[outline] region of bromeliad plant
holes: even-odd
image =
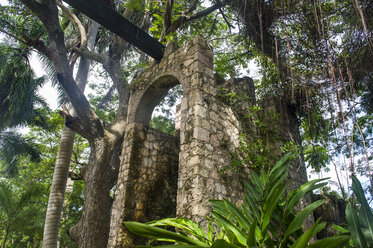
[[[295,208],[306,194],[327,184],[323,179],[314,180],[304,184],[299,188],[292,191],[288,194],[285,193],[286,189],[287,170],[289,166],[289,161],[295,154],[290,152],[280,160],[268,174],[263,170],[258,176],[254,171],[251,175],[251,182],[247,184],[248,191],[244,199],[244,203],[240,209],[233,203],[225,199],[211,201],[213,209],[207,233],[197,224],[185,219],[175,219],[171,218],[155,221],[145,224],[134,222],[124,222],[130,231],[138,235],[155,239],[159,241],[166,241],[179,244],[158,247],[247,247],[251,248],[260,247],[292,247],[296,248],[307,247],[339,247],[351,238],[347,233],[317,241],[308,246],[309,240],[325,227],[325,223],[316,222],[306,231],[302,232],[302,226],[315,209],[321,205],[322,201],[313,202],[298,213]],[[176,227],[179,232],[175,233],[161,228],[160,227]]]

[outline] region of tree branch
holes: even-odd
[[[90,51],[88,49],[81,47],[74,47],[71,49],[79,55],[91,60],[95,61],[99,63],[104,64],[108,63],[108,56],[105,56],[105,55]]]
[[[112,96],[113,93],[115,88],[113,84],[109,89],[105,96],[104,97],[99,103],[97,106],[98,109],[103,109],[104,104],[105,105],[111,100]]]
[[[84,128],[77,133],[87,136],[88,133],[91,139],[93,136],[104,137],[104,129],[98,117],[91,108],[89,103],[83,93],[79,88],[72,76],[72,71],[67,60],[67,52],[64,41],[64,34],[60,26],[58,15],[58,12],[55,0],[43,0],[40,4],[34,0],[21,0],[21,2],[27,6],[41,21],[45,27],[48,33],[50,43],[48,57],[55,67],[57,78],[60,84],[64,90],[66,95],[76,111],[79,119],[84,123]]]
[[[170,27],[166,32],[165,36],[169,34],[174,32],[183,25],[189,22],[203,17],[208,15],[216,10],[229,4],[230,4],[231,0],[227,0],[223,1],[220,1],[214,5],[211,6],[195,14],[190,16],[186,16],[185,14],[182,14]]]
[[[172,23],[171,21],[172,17],[172,10],[174,2],[173,0],[167,0],[165,13],[164,14],[164,23],[160,38],[161,42],[163,40],[166,34],[166,30],[168,30]]]
[[[227,24],[229,28],[229,29],[231,33],[231,28],[233,28],[235,27],[231,24],[230,23],[227,19],[223,11],[222,12],[222,8],[220,6],[219,11],[221,14],[224,20]],[[218,3],[220,3],[220,0],[217,0]]]
[[[22,38],[14,35],[3,29],[0,29],[0,33],[1,32],[10,37],[25,45],[30,46],[36,49],[37,51],[46,56],[48,53],[48,49],[45,45],[43,41],[39,40],[40,37],[42,33],[35,39],[32,39],[25,35],[22,35]]]
[[[87,34],[85,29],[83,25],[75,14],[70,11],[70,9],[63,5],[60,1],[56,1],[57,5],[62,9],[62,11],[66,13],[69,17],[77,26],[80,34],[81,40],[81,46],[86,47],[87,43]]]
[[[72,171],[70,171],[68,172],[68,176],[71,180],[75,181],[76,180],[84,180],[84,177],[80,174],[76,173]],[[72,162],[76,163],[78,162],[74,161]],[[86,164],[81,164],[84,165]]]
[[[84,120],[78,116],[74,117],[63,111],[59,111],[60,116],[62,116],[65,120],[65,126],[78,133],[89,141],[95,140],[93,139],[97,138],[95,134],[103,132],[103,130],[96,130],[94,129],[98,126],[96,125],[91,125],[91,127],[88,127],[88,126]],[[97,120],[93,121],[99,122],[98,118]],[[99,127],[101,127],[102,129],[101,123]]]
[[[195,10],[199,1],[200,0],[195,0],[192,4],[188,9],[185,14],[189,14]]]

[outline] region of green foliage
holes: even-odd
[[[289,141],[280,135],[280,125],[278,113],[267,111],[269,112],[264,112],[261,106],[256,104],[250,107],[248,112],[240,113],[240,110],[236,111],[238,117],[244,128],[244,132],[240,134],[240,142],[237,151],[232,154],[232,163],[222,168],[220,171],[222,173],[228,170],[238,172],[242,171],[245,168],[250,168],[256,170],[264,169],[268,171],[272,168],[275,162],[285,154],[292,151],[295,151],[299,153],[300,150],[298,145],[291,141]],[[233,109],[238,108],[244,103],[250,101],[249,95],[241,91],[237,93],[230,90],[224,87],[221,87],[218,96],[224,103],[229,105]]]
[[[346,208],[346,219],[348,226],[348,230],[351,234],[354,246],[361,248],[369,247],[373,247],[373,213],[364,194],[364,192],[360,182],[355,176],[352,176],[352,188],[355,195],[360,206],[353,205],[349,203]]]
[[[16,188],[8,182],[1,180],[0,185],[0,238],[4,245],[8,240],[12,239],[14,243],[18,244],[18,247],[25,247],[29,244],[33,244],[33,247],[39,247],[41,242],[43,229],[43,220],[45,213],[43,210],[45,206],[41,204],[44,196],[45,188],[38,184],[31,184],[24,188]]]
[[[144,224],[133,222],[124,222],[128,229],[135,234],[146,237],[154,238],[159,241],[175,242],[181,245],[159,246],[162,247],[266,247],[339,247],[350,240],[350,236],[344,234],[324,239],[308,245],[311,238],[324,228],[325,224],[318,221],[303,233],[302,227],[314,210],[321,205],[323,201],[317,201],[309,205],[300,211],[296,211],[297,206],[306,194],[325,185],[324,179],[314,180],[307,183],[285,195],[287,172],[291,158],[296,154],[293,152],[288,154],[278,161],[269,174],[262,170],[260,176],[254,172],[251,175],[251,181],[247,185],[247,193],[244,199],[244,203],[241,208],[227,200],[216,200],[210,201],[213,207],[212,218],[209,224],[207,233],[198,225],[187,219],[165,219]],[[180,233],[176,233],[157,227],[175,227]]]
[[[35,79],[28,60],[28,56],[30,55],[30,50],[23,48],[13,48],[0,45],[0,88],[2,89],[0,92],[0,119],[2,120],[0,123],[0,131],[6,127],[12,127],[28,123],[35,123],[42,124],[43,117],[41,109],[36,109],[37,106],[45,108],[48,108],[44,100],[35,92],[43,85],[45,81],[44,77],[38,78]]]
[[[326,148],[319,145],[311,145],[304,149],[305,162],[308,162],[309,167],[312,167],[316,172],[320,172],[322,168],[326,168],[330,160],[330,157]]]
[[[78,248],[77,243],[70,238],[68,234],[70,228],[77,224],[81,217],[82,213],[82,207],[84,203],[84,181],[74,181],[73,186],[72,184],[71,190],[68,190],[65,197],[66,201],[64,209],[62,214],[61,227],[59,231],[59,242],[61,247]]]
[[[6,131],[8,132],[2,131],[4,132],[0,132],[1,135],[0,140],[0,164],[3,164],[5,167],[5,174],[10,177],[13,177],[18,174],[18,164],[20,163],[21,159],[25,157],[29,157],[31,162],[36,162],[40,161],[41,154],[37,147],[38,146],[29,139],[26,139],[19,134],[11,131]]]
[[[183,93],[181,85],[177,85],[169,90],[168,93],[162,100],[154,109],[152,118],[149,125],[150,127],[172,135],[175,133],[176,103],[180,101]]]
[[[16,166],[18,173],[11,178],[3,179],[0,174],[0,180],[9,185],[14,191],[18,190],[15,196],[23,194],[34,185],[42,189],[42,194],[25,204],[25,209],[34,205],[38,207],[32,207],[35,218],[30,222],[24,221],[24,226],[12,232],[11,237],[13,241],[12,247],[40,247],[41,243],[45,213],[48,201],[48,191],[50,188],[54,166],[59,145],[61,132],[64,122],[63,118],[56,111],[46,114],[46,124],[47,128],[36,126],[29,126],[29,132],[21,137],[25,140],[32,141],[33,147],[37,148],[38,159],[32,160],[26,153],[17,157]],[[84,182],[77,180],[67,190],[65,198],[66,205],[64,207],[63,216],[59,236],[59,242],[62,247],[77,247],[76,243],[72,241],[68,234],[68,230],[80,220],[83,203]],[[71,163],[70,172],[79,175],[82,166],[88,162],[89,145],[87,141],[80,136],[76,135],[73,151],[73,155]],[[19,154],[22,150],[17,147],[24,144],[20,141],[11,139]],[[5,229],[2,225],[0,228],[0,239],[4,233]],[[1,170],[7,170],[3,161],[1,165]],[[7,155],[9,155],[11,146],[7,144]],[[26,230],[35,230],[36,234]],[[16,133],[16,137],[21,136]]]
[[[175,131],[175,121],[164,116],[157,116],[153,117],[150,123],[150,127],[161,131],[168,134],[174,135]]]
[[[18,0],[9,0],[9,5],[5,6],[0,6],[0,24],[2,28],[2,32],[10,34],[17,39],[22,41],[27,38],[34,40],[40,39],[48,44],[48,36],[44,26],[38,18],[27,8]]]

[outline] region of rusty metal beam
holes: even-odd
[[[126,19],[100,0],[62,0],[86,15],[114,33],[155,59],[159,60],[163,57],[164,45],[144,31],[131,22]]]

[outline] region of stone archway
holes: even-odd
[[[242,201],[244,189],[242,175],[238,176],[233,173],[221,174],[220,170],[231,162],[231,152],[240,145],[238,135],[242,130],[242,126],[230,107],[220,101],[218,95],[218,86],[215,81],[213,73],[213,49],[198,36],[181,48],[177,49],[170,45],[166,50],[164,58],[158,63],[153,62],[141,76],[137,78],[131,91],[131,96],[129,102],[127,126],[124,141],[115,198],[112,209],[110,235],[108,247],[131,247],[135,242],[130,233],[126,232],[123,222],[128,220],[149,221],[151,216],[147,211],[154,192],[155,186],[163,194],[172,195],[172,186],[177,187],[176,210],[176,215],[193,219],[204,226],[207,222],[206,217],[210,211],[209,200],[227,198],[237,202]],[[169,89],[180,83],[183,89],[183,95],[179,112],[179,128],[180,138],[167,135],[163,135],[148,127],[152,111]],[[166,185],[160,186],[162,180]],[[175,167],[178,172],[175,176]],[[173,179],[177,179],[177,185]]]

